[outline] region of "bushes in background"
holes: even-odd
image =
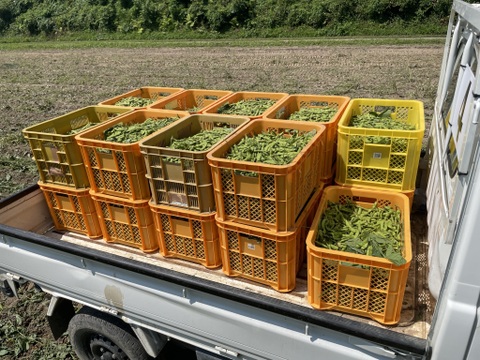
[[[405,22],[448,21],[452,0],[283,0],[97,0],[0,0],[0,32],[7,32],[11,34],[36,35],[41,34],[50,35],[64,32],[85,31],[89,30],[125,33],[151,31],[172,31],[189,29],[224,33],[235,29],[250,30],[263,30],[287,27],[291,28],[306,27],[321,29],[328,27],[342,28],[342,24],[362,21],[383,24],[390,22],[407,21]]]

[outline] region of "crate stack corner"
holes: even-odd
[[[45,197],[54,226],[58,230],[67,230],[85,235],[92,239],[97,239],[102,236],[93,201],[89,195],[90,183],[80,149],[76,141],[75,136],[111,120],[131,110],[115,107],[98,105],[81,108],[42,122],[37,123],[25,128],[22,132],[29,145],[38,170],[39,178],[38,184]]]

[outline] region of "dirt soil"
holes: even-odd
[[[207,48],[168,48],[43,50],[3,51],[0,56],[0,112],[2,119],[0,129],[0,199],[38,181],[37,169],[32,159],[30,150],[21,133],[25,127],[107,99],[139,87],[152,86],[243,91],[283,92],[294,94],[343,95],[353,98],[367,97],[372,98],[411,99],[423,101],[427,123],[432,115],[443,51],[443,45],[413,46],[373,46],[325,46],[241,48],[237,47]],[[0,359],[64,359],[75,358],[65,337],[58,343],[50,340],[45,317],[49,297],[37,292],[30,283],[22,287],[20,300],[8,298],[0,293]]]

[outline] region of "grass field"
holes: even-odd
[[[35,43],[29,45],[0,44],[0,108],[2,119],[0,130],[0,199],[38,180],[37,171],[29,149],[21,134],[23,128],[79,108],[94,104],[118,94],[143,86],[157,86],[240,91],[264,91],[297,94],[345,95],[354,98],[366,97],[422,100],[424,104],[427,122],[431,119],[443,52],[443,40],[435,39],[426,43],[418,40],[407,43],[376,41],[360,42],[351,41],[323,44],[303,44],[299,40],[272,45],[268,43],[255,46],[233,44],[175,47],[135,46],[129,45],[79,46],[63,44],[45,49]],[[44,317],[48,299],[27,288],[27,299],[35,298],[35,303],[29,300],[15,301],[0,295],[0,338],[8,336],[9,341],[0,340],[0,359],[18,359],[71,358],[67,345],[54,346],[47,338]],[[21,338],[23,343],[16,342]]]

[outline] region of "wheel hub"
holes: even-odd
[[[107,338],[99,335],[96,335],[91,339],[90,344],[90,349],[93,356],[93,359],[98,360],[128,360],[128,359],[123,352],[117,345],[112,342]]]

